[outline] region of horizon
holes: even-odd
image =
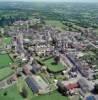
[[[0,2],[48,2],[46,3],[50,2],[48,3],[59,2],[57,3],[62,2],[75,3],[98,3],[98,0],[48,0],[50,1],[46,0],[0,0]]]

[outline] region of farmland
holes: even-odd
[[[57,20],[47,20],[45,21],[47,25],[55,27],[62,31],[64,31],[65,26],[62,24],[63,23]]]

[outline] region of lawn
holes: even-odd
[[[3,37],[5,38],[1,39],[2,42],[0,44],[0,48],[5,48],[2,46],[11,44],[12,38],[10,37]]]
[[[36,96],[31,99],[33,100],[67,100],[69,99],[65,96],[62,96],[59,92],[55,91],[56,92],[53,92],[49,94],[40,96]]]
[[[10,66],[11,63],[13,63],[12,59],[10,58],[8,54],[0,54],[0,80],[1,80],[12,74],[13,72]]]
[[[10,37],[5,37],[3,40],[5,44],[10,44],[12,40],[12,38]]]
[[[69,100],[68,97],[65,96],[63,96],[58,91],[51,92],[50,94],[42,95],[41,96],[37,96],[33,94],[30,88],[28,86],[25,81],[23,80],[23,78],[20,78],[17,83],[17,91],[20,91],[23,86],[25,86],[26,89],[27,89],[28,92],[28,98],[26,100]],[[17,100],[21,100],[21,99],[17,99]],[[13,96],[12,97],[13,97]],[[15,99],[16,100],[16,99]]]
[[[20,94],[19,90],[17,86],[18,85],[14,85],[4,90],[0,90],[0,100],[24,100],[23,98],[22,97]],[[64,96],[62,96],[59,92],[55,91],[56,92],[52,92],[52,93],[40,96],[36,96],[32,93],[33,94],[30,94],[32,98],[28,99],[29,98],[25,99],[26,100],[69,100],[68,97]],[[5,97],[4,94],[6,91],[7,93],[7,94]]]
[[[37,96],[33,94],[33,93],[24,80],[21,78],[18,80],[18,83],[17,83],[17,91],[20,91],[22,87],[25,86],[26,89],[27,89],[28,92],[28,98],[26,100],[69,100],[68,97],[65,96],[62,96],[62,94],[59,93],[58,91],[51,92],[50,94],[42,95],[41,96]],[[21,99],[17,99],[17,100],[21,100]],[[13,97],[13,96],[12,97]],[[16,100],[16,99],[15,99]]]
[[[59,72],[64,70],[65,68],[65,66],[60,63],[56,64],[54,63],[54,59],[53,58],[49,58],[49,59],[43,61],[43,62],[47,67],[49,71],[54,72]]]
[[[9,64],[13,62],[11,58],[10,58],[8,54],[0,54],[0,67],[9,65]]]
[[[18,90],[16,85],[14,85],[4,90],[0,90],[0,100],[23,100],[23,99],[20,94]],[[4,94],[6,91],[7,93],[7,95],[5,97]]]
[[[0,69],[0,80],[1,80],[7,77],[12,74],[13,74],[13,70],[9,67],[5,67],[5,68]]]
[[[22,88],[25,87],[28,93],[28,95],[27,100],[31,100],[32,96],[34,96],[31,89],[30,89],[24,79],[22,77],[18,79],[17,84],[18,91],[22,91]]]

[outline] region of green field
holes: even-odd
[[[0,100],[26,100],[24,99],[23,99],[19,92],[19,90],[18,90],[16,85],[13,86],[5,90],[1,90],[0,93]],[[34,96],[32,92],[32,99],[26,99],[29,100],[68,100],[68,97],[63,96],[59,93],[56,91],[54,92],[46,95],[38,96]],[[7,94],[5,97],[4,94],[6,91],[7,93]]]
[[[13,73],[12,68],[11,70],[10,64],[13,63],[12,59],[10,58],[8,54],[0,54],[0,80],[4,79],[5,78],[11,74]]]
[[[12,38],[10,37],[5,37],[3,40],[5,44],[10,44],[12,40]]]
[[[52,64],[54,63],[54,59],[53,58],[49,58],[49,59],[43,61],[43,62],[47,67],[49,71],[54,72],[59,72],[65,69],[65,67],[60,63],[56,64]]]
[[[8,45],[11,44],[12,38],[10,37],[5,37],[3,38],[2,39],[2,43],[0,43],[0,48],[4,48],[4,45]]]
[[[0,100],[69,100],[68,97],[64,96],[62,96],[59,92],[55,91],[49,94],[38,96],[33,94],[31,90],[26,83],[22,78],[20,78],[17,83],[17,84],[10,87],[4,90],[0,90]],[[20,94],[20,92],[23,86],[24,87],[25,86],[26,90],[27,88],[28,94],[28,98],[27,99],[23,99],[23,98]],[[7,93],[7,94],[5,97],[4,94],[6,91]]]
[[[0,90],[0,100],[23,100],[23,99],[20,94],[18,90],[16,85],[14,85],[4,90]],[[7,93],[7,95],[5,97],[4,94],[6,91]]]
[[[45,20],[46,24],[57,28],[62,31],[64,31],[64,27],[65,27],[60,21],[54,20],[46,20],[46,22]]]
[[[12,63],[12,59],[10,58],[8,54],[0,54],[0,67],[10,65],[8,64]]]
[[[1,80],[7,77],[13,73],[13,72],[10,67],[7,67],[0,69],[0,80]]]
[[[59,93],[56,91],[54,92],[53,92],[49,94],[40,96],[34,97],[33,96],[32,100],[69,100],[67,97],[63,96]]]

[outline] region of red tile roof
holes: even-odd
[[[79,85],[76,83],[72,83],[74,84],[69,84],[65,87],[69,90],[71,90],[75,88],[78,88]]]
[[[30,70],[26,67],[24,67],[23,70],[25,74],[30,74]]]

